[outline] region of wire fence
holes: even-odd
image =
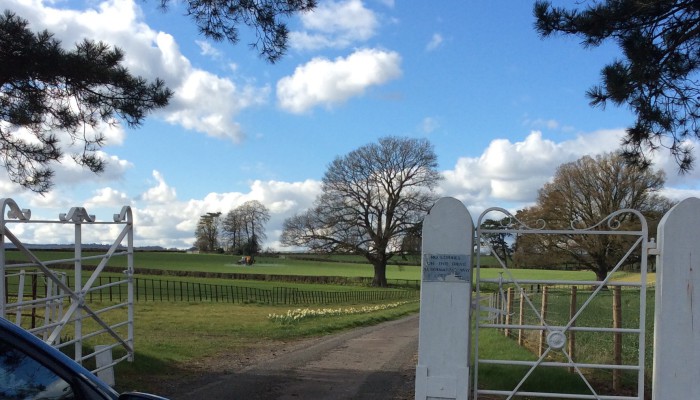
[[[593,292],[591,287],[566,285],[525,287],[520,293],[513,287],[504,288],[503,292],[495,292],[489,297],[489,310],[495,309],[501,311],[483,316],[505,327],[501,332],[540,357],[546,345],[546,329],[522,329],[527,326],[543,325],[544,320],[548,326],[565,326],[579,313],[566,332],[566,350],[576,362],[594,364],[635,365],[639,360],[639,335],[636,331],[641,329],[645,336],[646,350],[644,355],[646,380],[651,378],[653,350],[653,322],[655,290],[647,288],[644,325],[640,325],[640,292],[638,288],[625,288],[611,284],[596,295],[584,310],[580,309]],[[633,387],[636,381],[635,371],[613,370],[596,370],[601,381],[607,382],[616,390]],[[592,328],[602,328],[603,331],[576,330],[578,326]]]

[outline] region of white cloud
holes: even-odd
[[[227,212],[249,200],[258,200],[270,209],[271,219],[266,226],[268,238],[262,246],[280,249],[279,237],[285,219],[310,207],[321,192],[321,182],[313,180],[290,182],[257,180],[250,182],[248,190],[241,192],[210,193],[200,199],[178,199],[175,190],[160,172],[153,171],[154,185],[143,194],[132,199],[128,193],[107,187],[96,190],[87,201],[77,201],[66,193],[50,192],[44,197],[15,192],[12,196],[22,208],[31,208],[34,220],[41,219],[58,220],[58,213],[64,213],[74,206],[84,206],[101,221],[111,221],[112,214],[120,212],[122,205],[130,205],[133,211],[137,246],[158,245],[168,248],[188,248],[194,241],[194,230],[199,217],[207,212]],[[595,155],[615,149],[624,130],[611,130],[579,135],[573,139],[559,142],[547,139],[539,132],[532,132],[521,141],[515,142],[502,139],[493,140],[480,156],[460,158],[452,168],[443,172],[445,178],[439,189],[439,195],[456,197],[464,202],[474,217],[487,207],[500,206],[514,211],[535,201],[538,189],[552,177],[558,165],[575,160],[586,154]],[[30,224],[26,226],[12,226],[13,231],[27,242],[40,243],[71,243],[73,231],[59,224],[39,226]],[[110,243],[117,235],[116,228],[102,228],[96,231],[84,227],[86,242]],[[690,196],[700,197],[700,191],[676,186],[664,189],[661,193],[675,200],[681,200]],[[667,168],[675,168],[671,162]],[[0,179],[0,185],[7,180]]]
[[[157,183],[157,185],[148,189],[145,193],[142,194],[141,199],[142,200],[150,204],[166,204],[175,201],[177,197],[176,194],[176,190],[168,185],[162,175],[159,171],[153,171],[152,174]]]
[[[102,188],[97,190],[92,198],[88,199],[84,206],[88,211],[92,208],[103,207],[112,207],[116,209],[125,205],[130,205],[131,201],[126,193],[108,187],[106,188]]]
[[[428,51],[432,51],[437,49],[437,48],[441,46],[444,40],[441,34],[437,33],[434,33],[429,42],[426,46],[426,50]]]
[[[200,40],[196,40],[195,43],[199,46],[200,50],[200,54],[206,56],[214,58],[220,58],[223,54],[217,49],[209,42]]]
[[[543,138],[541,132],[535,131],[529,134],[523,141],[513,143],[506,139],[494,139],[480,157],[464,157],[459,159],[453,169],[442,172],[445,178],[440,188],[441,195],[457,197],[468,205],[472,204],[478,208],[484,208],[504,203],[523,203],[534,202],[538,189],[552,177],[556,169],[560,164],[573,161],[586,154],[591,155],[608,152],[616,148],[624,130],[600,131],[578,136],[574,139],[558,143]]]
[[[179,47],[171,35],[153,30],[143,22],[142,12],[133,0],[110,0],[99,3],[95,8],[80,11],[56,8],[38,1],[8,0],[4,6],[14,11],[21,17],[30,21],[30,29],[36,31],[47,29],[68,48],[85,38],[103,41],[123,49],[125,54],[124,63],[132,73],[151,80],[161,78],[175,93],[170,105],[154,113],[171,123],[215,137],[238,141],[244,137],[241,127],[234,119],[243,109],[265,102],[269,94],[269,87],[239,86],[230,79],[220,77],[192,66],[188,59],[180,52]],[[111,132],[108,138],[110,144],[123,143],[123,131]],[[212,55],[215,50],[201,41],[202,51]]]
[[[401,58],[398,53],[372,49],[363,49],[355,52],[346,58],[337,58],[333,61],[323,58],[315,58],[301,66],[297,67],[293,75],[282,78],[277,84],[277,96],[279,105],[284,109],[293,113],[302,113],[321,103],[328,106],[344,102],[351,97],[363,94],[369,87],[383,84],[390,80],[398,78],[401,74],[400,64]]]
[[[330,1],[319,4],[313,11],[301,14],[301,20],[304,31],[298,31],[290,32],[289,39],[291,48],[309,50],[316,50],[324,48],[345,48],[354,43],[364,41],[374,36],[378,23],[377,19],[373,12],[365,7],[361,0],[347,0],[345,1]]]

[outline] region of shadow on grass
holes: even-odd
[[[173,383],[178,381],[184,376],[192,375],[192,371],[186,370],[178,366],[178,363],[160,357],[156,357],[143,354],[137,351],[133,362],[124,361],[115,366],[115,372],[116,388],[119,392],[130,391],[134,391],[147,392],[155,394],[163,394],[168,392]]]
[[[518,391],[549,393],[582,394],[593,394],[584,379],[577,372],[571,372],[565,367],[557,367],[537,366],[525,380],[525,378],[532,367],[528,366],[490,364],[479,364],[478,369],[478,386],[480,390],[512,391],[523,381]],[[497,360],[536,361],[537,357],[525,348],[518,346],[516,342],[493,330],[482,330],[479,337],[479,358]],[[597,374],[593,374],[589,371],[583,371],[586,379],[598,395],[606,395],[611,394],[609,385],[604,383]]]

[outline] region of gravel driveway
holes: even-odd
[[[300,399],[327,400],[360,399],[365,400],[412,399],[418,339],[418,314],[401,319],[303,342],[290,349],[272,354],[266,359],[226,374],[208,375],[197,382],[189,382],[169,396],[174,400],[205,399],[238,399],[277,400]]]

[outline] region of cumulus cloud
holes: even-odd
[[[512,142],[506,139],[494,139],[480,157],[461,157],[452,169],[443,172],[444,180],[439,188],[442,195],[457,197],[466,203],[486,207],[506,202],[518,202],[522,203],[533,202],[536,198],[538,189],[552,177],[556,169],[560,164],[573,161],[585,155],[594,155],[610,151],[618,146],[623,130],[600,131],[584,135],[580,135],[573,139],[558,143],[544,138],[539,131],[531,132],[522,142]]]
[[[297,67],[293,75],[282,78],[277,84],[277,96],[279,105],[285,110],[294,113],[302,113],[320,104],[328,106],[344,102],[351,97],[363,94],[369,87],[383,84],[390,80],[398,78],[401,74],[400,64],[402,59],[398,53],[372,49],[364,49],[356,51],[346,58],[339,57],[332,61],[325,58],[315,58],[301,66]]]
[[[95,207],[112,207],[116,209],[125,205],[131,205],[131,200],[127,194],[112,188],[107,187],[96,190],[94,196],[87,200],[87,202],[83,205],[88,209]]]
[[[264,245],[279,248],[278,238],[281,233],[283,221],[287,218],[310,207],[316,197],[320,192],[321,182],[310,180],[295,182],[263,181],[257,180],[250,183],[249,192],[210,193],[201,199],[192,199],[185,201],[171,201],[167,203],[158,205],[146,205],[138,209],[138,218],[139,234],[142,242],[157,243],[165,247],[189,247],[194,240],[194,231],[200,216],[208,212],[220,212],[224,215],[247,201],[254,200],[260,201],[270,210],[271,220],[265,225],[268,238]]]
[[[95,190],[89,199],[80,201],[51,192],[44,197],[17,193],[13,197],[21,208],[32,209],[32,220],[58,221],[59,214],[68,212],[73,206],[82,206],[99,221],[112,221],[112,215],[120,212],[123,206],[131,206],[135,230],[135,246],[161,246],[167,248],[190,248],[194,241],[194,231],[200,216],[208,212],[220,212],[224,214],[249,200],[258,200],[270,210],[271,218],[266,225],[267,238],[264,247],[280,248],[279,239],[285,219],[310,207],[321,191],[321,182],[313,180],[291,182],[255,180],[250,182],[247,192],[210,193],[200,199],[177,199],[175,188],[170,186],[161,172],[153,171],[154,185],[143,194],[132,197],[127,193],[108,187]],[[60,224],[17,224],[10,228],[25,243],[72,243],[74,231],[68,226]],[[111,244],[121,230],[120,226],[109,226],[102,227],[85,225],[83,239],[87,242]]]
[[[361,0],[348,0],[344,1],[330,1],[319,4],[313,11],[301,14],[302,31],[296,31],[290,32],[289,41],[292,48],[303,50],[316,50],[326,48],[345,48],[354,43],[365,41],[374,36],[378,23],[377,19],[373,12],[365,7]]]
[[[152,176],[157,181],[157,185],[148,189],[141,197],[142,200],[151,204],[165,204],[176,200],[176,190],[168,185],[162,175],[159,171],[153,171]]]
[[[22,208],[32,208],[33,219],[57,220],[58,214],[67,212],[71,207],[83,205],[101,221],[111,220],[112,214],[118,213],[123,205],[130,205],[133,209],[136,246],[159,245],[168,248],[189,248],[194,241],[194,231],[200,216],[208,212],[227,212],[250,200],[258,200],[270,210],[271,218],[266,227],[268,237],[263,246],[281,250],[279,239],[285,219],[310,207],[321,192],[321,181],[309,180],[291,182],[254,180],[249,183],[247,190],[238,192],[210,193],[198,199],[179,199],[175,188],[168,183],[165,176],[158,171],[153,171],[153,185],[145,191],[135,195],[107,186],[94,191],[86,201],[70,197],[69,192],[51,192],[44,196],[30,196],[21,191],[12,193],[13,187],[8,185],[5,195],[14,198]],[[496,139],[477,157],[461,157],[453,167],[442,172],[445,179],[440,183],[439,195],[456,197],[465,203],[474,216],[488,207],[499,206],[515,211],[535,201],[538,188],[551,179],[560,164],[576,160],[584,155],[596,155],[616,149],[625,130],[620,129],[581,134],[572,139],[559,142],[546,138],[538,131],[531,132],[521,141]],[[28,224],[11,228],[27,242],[40,243],[71,243],[73,231],[59,224],[44,226]],[[661,193],[674,200],[681,200],[690,196],[700,196],[697,186],[699,172],[684,178],[687,186],[668,186]],[[115,228],[108,228],[85,234],[86,241],[109,244],[116,236]],[[669,176],[677,168],[665,153],[659,151],[657,168],[663,168]],[[5,181],[0,178],[0,190]]]
[[[242,129],[234,119],[243,109],[266,101],[270,88],[252,86],[248,84],[240,86],[231,80],[193,67],[187,58],[180,52],[179,47],[171,35],[153,30],[143,22],[142,12],[133,0],[110,0],[99,3],[93,8],[79,11],[52,7],[53,3],[29,2],[18,0],[9,0],[5,7],[11,9],[21,17],[30,21],[30,29],[36,31],[47,29],[68,47],[86,38],[103,41],[121,48],[125,53],[125,64],[133,74],[149,79],[162,78],[175,93],[170,105],[155,113],[171,123],[215,137],[238,141],[244,137]],[[117,132],[116,138],[111,138],[111,143],[123,141],[123,133]],[[212,54],[214,49],[202,42],[202,51]]]

